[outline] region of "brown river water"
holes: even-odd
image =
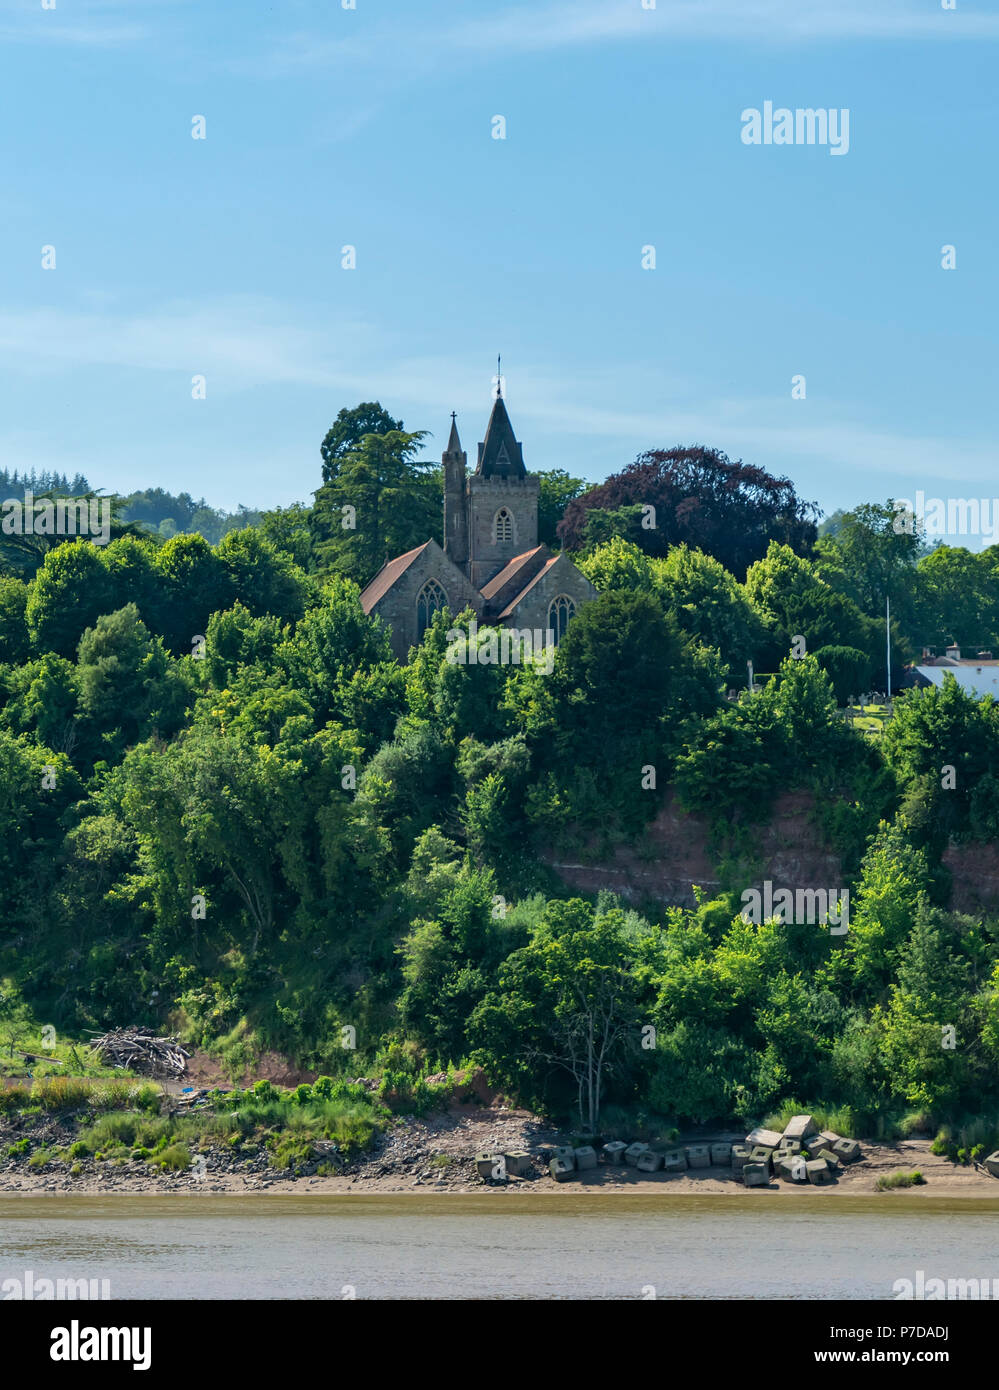
[[[906,1199],[905,1194],[786,1203],[731,1201],[711,1197],[616,1194],[607,1196],[474,1195],[0,1197],[0,1300],[5,1279],[80,1278],[110,1280],[110,1298],[195,1299],[612,1299],[673,1298],[895,1299],[894,1281],[918,1277],[991,1280],[999,1297],[999,1200]]]

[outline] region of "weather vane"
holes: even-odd
[[[501,371],[501,354],[497,355],[497,373],[494,379],[496,388],[495,395],[498,398],[502,397],[503,391],[503,381]]]

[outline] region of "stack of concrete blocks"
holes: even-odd
[[[845,1138],[831,1131],[819,1131],[810,1115],[796,1115],[790,1120],[784,1131],[782,1145],[786,1148],[793,1146],[795,1153],[801,1153],[807,1158],[806,1169],[809,1181],[817,1183],[829,1182],[842,1165],[858,1161],[861,1157],[861,1148],[856,1140]],[[825,1163],[825,1177],[818,1165]]]
[[[649,1149],[649,1144],[636,1141],[626,1148],[624,1154],[625,1163],[629,1166],[636,1167],[639,1155]]]
[[[738,1180],[746,1163],[750,1161],[751,1150],[749,1146],[744,1144],[737,1144],[732,1146],[731,1155],[731,1163],[733,1171],[733,1176]]]
[[[663,1155],[655,1152],[650,1148],[648,1148],[638,1155],[635,1165],[636,1169],[641,1172],[655,1172],[663,1167]]]
[[[775,1175],[785,1181],[803,1183],[808,1181],[807,1163],[800,1152],[787,1152],[775,1163]]]
[[[604,1145],[602,1151],[606,1163],[619,1165],[623,1163],[623,1158],[627,1145],[622,1141],[613,1141]]]
[[[701,1145],[687,1145],[685,1151],[688,1165],[692,1170],[711,1167],[711,1155],[710,1146],[705,1144]]]
[[[591,1146],[584,1146],[573,1149],[573,1154],[576,1169],[580,1171],[596,1168],[598,1163],[596,1150]]]

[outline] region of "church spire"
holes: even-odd
[[[479,445],[476,473],[485,477],[522,478],[526,475],[521,444],[516,440],[503,397],[498,393],[494,401],[484,440]]]
[[[456,413],[452,411],[451,418],[451,427],[450,434],[446,450],[446,455],[460,455],[462,451],[456,424]]]

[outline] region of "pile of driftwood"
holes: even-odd
[[[129,1069],[136,1074],[152,1076],[179,1077],[184,1075],[189,1054],[175,1038],[155,1037],[150,1029],[133,1027],[115,1029],[96,1039],[90,1047],[103,1064]]]

